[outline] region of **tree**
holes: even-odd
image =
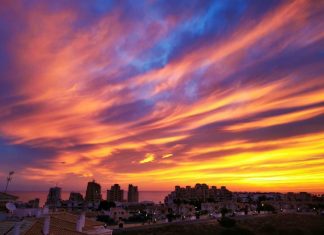
[[[107,215],[98,215],[97,217],[97,221],[103,222],[107,224],[108,225],[115,225],[116,223],[114,220]]]
[[[225,217],[226,213],[230,212],[229,211],[226,207],[221,208],[221,212],[220,210],[222,217]]]
[[[259,203],[257,207],[257,210],[260,214],[260,211],[262,211],[275,212],[275,210],[274,206],[270,205],[271,204]]]
[[[110,202],[106,200],[104,200],[100,202],[98,210],[110,210],[110,208],[112,208],[116,207],[116,204],[114,202]]]
[[[223,217],[220,219],[218,219],[219,224],[222,226],[227,228],[235,226],[236,222],[235,220],[227,217]]]

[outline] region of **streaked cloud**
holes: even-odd
[[[151,153],[148,153],[146,154],[144,159],[138,162],[141,164],[152,162],[154,161],[155,157],[155,155]]]
[[[173,157],[173,154],[169,153],[170,154],[164,154],[162,157],[163,159]]]
[[[108,179],[120,184],[137,183],[143,189],[170,189],[175,184],[191,184],[198,181],[217,185],[221,184],[237,190],[303,190],[318,191],[324,187],[324,147],[324,89],[322,48],[324,37],[321,26],[324,5],[319,1],[272,1],[253,3],[246,1],[179,1],[175,2],[141,1],[137,4],[116,1],[102,2],[81,0],[76,2],[35,1],[31,2],[7,1],[0,6],[0,47],[0,172],[13,169],[17,178],[12,187],[45,189],[54,182],[60,182],[67,188],[83,189],[87,181],[94,178],[105,185]]]

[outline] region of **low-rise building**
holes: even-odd
[[[186,186],[185,188],[181,188],[180,186],[175,186],[175,190],[170,193],[165,199],[165,204],[171,204],[175,202],[173,201],[199,201],[201,202],[214,201],[214,202],[230,200],[232,199],[232,192],[228,190],[225,186],[221,186],[219,189],[215,186],[210,187],[206,184],[196,184],[195,187]]]
[[[208,203],[202,203],[201,206],[201,210],[203,211],[207,211],[209,213],[213,213],[219,210],[219,207],[217,203],[212,203],[208,202],[210,203],[206,202]]]
[[[11,202],[16,202],[18,198],[17,196],[6,193],[0,192],[0,211],[5,211],[6,209],[6,203]]]
[[[113,207],[115,208],[110,208],[109,212],[105,214],[110,215],[108,216],[116,221],[120,220],[121,219],[128,219],[130,215],[129,215],[128,211],[123,208],[119,207]]]

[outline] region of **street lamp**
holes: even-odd
[[[8,188],[8,186],[11,180],[12,180],[12,176],[14,173],[14,171],[10,171],[8,177],[7,176],[7,181],[4,193],[6,193]]]

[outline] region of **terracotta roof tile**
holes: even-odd
[[[72,222],[76,224],[77,221],[79,217],[79,215],[77,215],[65,212],[61,212],[63,213],[55,213],[50,216],[58,219],[67,221]],[[102,222],[96,221],[86,218],[85,221],[85,228],[90,228],[90,229],[97,226],[102,226],[105,224]]]
[[[50,214],[50,235],[58,235],[56,234],[63,235],[68,235],[81,234],[85,234],[87,233],[77,232],[76,229],[76,224],[79,217],[79,215],[75,215],[70,213],[62,212],[58,213],[56,213]],[[44,222],[44,218],[41,218],[37,220],[37,221],[28,231],[25,235],[41,235]],[[105,225],[103,224],[105,223],[90,220],[86,218],[85,221],[85,225],[83,229],[85,230],[85,231],[94,229],[94,227],[101,226]]]
[[[86,233],[79,232],[71,230],[61,227],[50,225],[50,231],[49,235],[85,235]],[[34,223],[34,225],[23,235],[43,235],[42,231],[43,225],[44,224],[40,221],[38,221]]]

